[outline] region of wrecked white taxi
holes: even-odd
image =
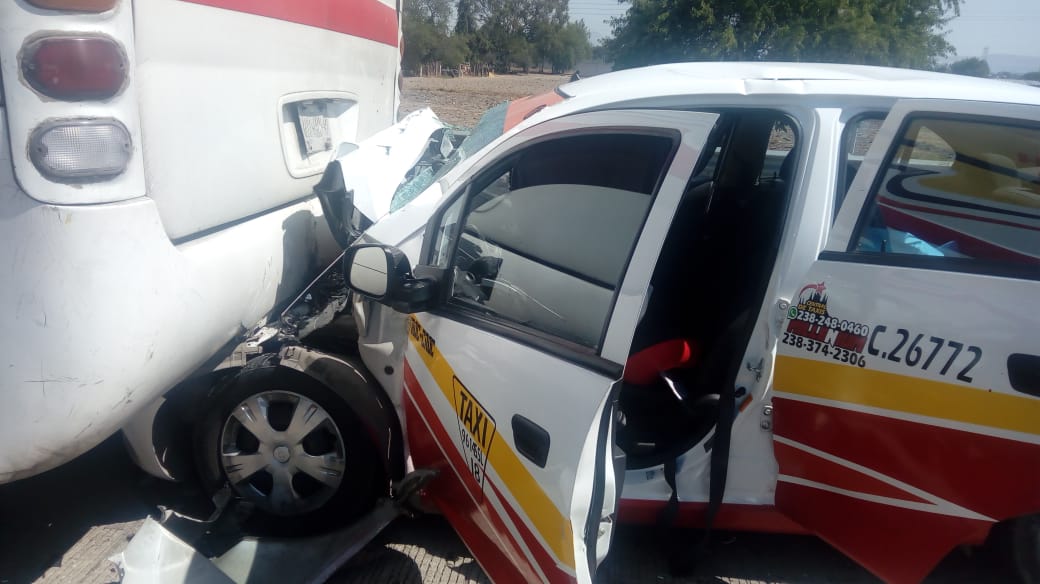
[[[341,464],[350,480],[379,467],[394,481],[413,468],[438,473],[420,493],[448,519],[493,581],[590,582],[609,547],[615,522],[816,534],[887,582],[919,582],[954,546],[982,544],[995,531],[1022,578],[1038,577],[1040,482],[1040,92],[1028,87],[923,72],[852,66],[712,63],[657,66],[565,84],[554,93],[494,108],[464,141],[427,112],[418,112],[330,165],[319,190],[343,241],[357,240],[344,254],[361,362],[336,357],[337,367],[356,369],[345,403],[320,403],[333,393],[305,394],[325,408],[375,411],[366,401],[384,404],[377,420],[359,414],[384,465],[352,468],[350,452]],[[239,494],[256,488],[256,478],[292,465],[295,450],[277,461],[277,432],[250,452],[214,449],[213,459]],[[287,367],[305,384],[337,382],[323,368],[300,366],[300,354],[317,350],[286,346],[265,368]],[[404,183],[379,172],[386,164],[403,170]]]

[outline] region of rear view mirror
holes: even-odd
[[[349,287],[354,291],[403,313],[413,313],[428,310],[434,305],[438,281],[435,277],[427,278],[416,278],[412,273],[410,264],[404,253],[394,247],[370,244],[352,245],[344,254],[344,272]]]
[[[360,293],[375,299],[380,299],[384,297],[389,286],[390,266],[390,254],[380,246],[359,247],[353,255],[353,260],[349,268],[348,277],[348,285]]]

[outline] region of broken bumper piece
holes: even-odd
[[[244,538],[225,552],[210,560],[173,531],[183,532],[185,538],[197,539],[190,534],[205,531],[205,526],[217,522],[216,516],[205,522],[195,521],[169,512],[163,522],[148,518],[124,551],[111,559],[118,566],[123,584],[241,584],[266,582],[295,583],[319,583],[327,580],[396,518],[413,514],[408,500],[435,475],[433,471],[415,471],[396,484],[394,500],[383,499],[366,515],[348,527],[324,535],[298,538]]]

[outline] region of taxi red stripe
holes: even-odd
[[[919,583],[949,551],[959,544],[983,542],[990,527],[988,522],[932,513],[928,513],[852,498],[820,489],[784,482],[777,486],[776,506],[800,523],[811,526],[826,541],[888,583]]]
[[[572,582],[576,579],[570,574],[562,570],[543,545],[534,535],[532,531],[525,528],[523,521],[510,505],[504,504],[503,506],[530,551],[531,550],[537,561],[551,582]],[[488,481],[500,501],[506,501],[501,492],[495,484]]]
[[[1000,520],[1040,511],[1040,445],[851,410],[778,397],[773,399],[776,409],[775,434],[860,465],[978,513]],[[780,460],[782,474],[787,472],[784,461]]]
[[[188,2],[306,25],[368,39],[394,47],[398,47],[398,22],[396,10],[376,0],[183,0]]]
[[[414,445],[424,446],[423,451],[430,451],[432,446],[442,452],[444,466],[450,466],[452,471],[466,470],[464,462],[452,446],[452,442],[442,425],[436,422],[437,417],[426,397],[419,388],[421,387],[410,366],[406,360],[404,366],[404,388],[406,396],[410,398],[410,403],[414,404],[415,410],[407,412],[413,416],[406,416],[406,420],[420,419],[429,429],[428,433],[419,432],[408,423],[408,442],[414,451]],[[475,500],[479,500],[482,496],[480,489],[469,472],[460,473],[461,483],[467,494]],[[445,469],[440,466],[435,469],[443,473]],[[439,457],[430,457],[430,460],[438,460]]]
[[[425,488],[427,495],[436,503],[438,508],[473,554],[488,577],[495,581],[522,581],[531,577],[532,573],[515,564],[505,548],[512,546],[502,543],[492,525],[492,521],[477,508],[464,478],[457,480],[444,474],[457,472],[454,466],[446,461],[447,456],[434,437],[436,430],[420,414],[412,394],[408,392],[406,385],[405,415],[409,422],[409,442],[413,455],[432,460],[444,460],[447,464],[431,466],[442,474]],[[420,421],[424,428],[414,430]],[[427,469],[432,465],[422,465]],[[424,433],[427,439],[421,439]]]
[[[459,479],[434,480],[427,490],[475,556],[487,559],[480,564],[495,582],[532,582],[542,579],[496,510],[486,499],[436,414],[431,403],[422,391],[413,370],[406,359],[404,366],[404,382],[409,445],[414,457],[421,457],[425,460],[443,460],[449,468],[439,467],[440,472],[454,472]],[[574,577],[561,571],[544,549],[541,543],[511,509],[498,488],[486,477],[486,483],[490,485],[503,505],[510,513],[510,518],[523,539],[534,553],[542,572],[553,582],[575,582]],[[428,432],[415,427],[414,420],[422,420]]]
[[[774,453],[781,466],[783,474],[824,484],[854,492],[920,503],[929,503],[931,502],[870,476],[783,443],[775,442]]]
[[[759,505],[723,504],[719,510],[713,524],[714,528],[722,530],[796,534],[807,534],[811,532],[784,515],[774,507]],[[628,524],[657,525],[660,520],[660,514],[667,505],[665,500],[622,499],[619,504],[618,522]],[[678,515],[673,523],[676,527],[702,528],[706,523],[708,504],[704,502],[680,502]]]

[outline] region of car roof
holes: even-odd
[[[558,91],[571,98],[566,103],[572,107],[558,109],[589,109],[617,103],[678,96],[711,95],[728,96],[785,95],[952,99],[987,101],[1040,105],[1040,89],[1002,81],[915,70],[870,66],[814,63],[754,62],[692,62],[660,65],[609,73],[561,85]]]

